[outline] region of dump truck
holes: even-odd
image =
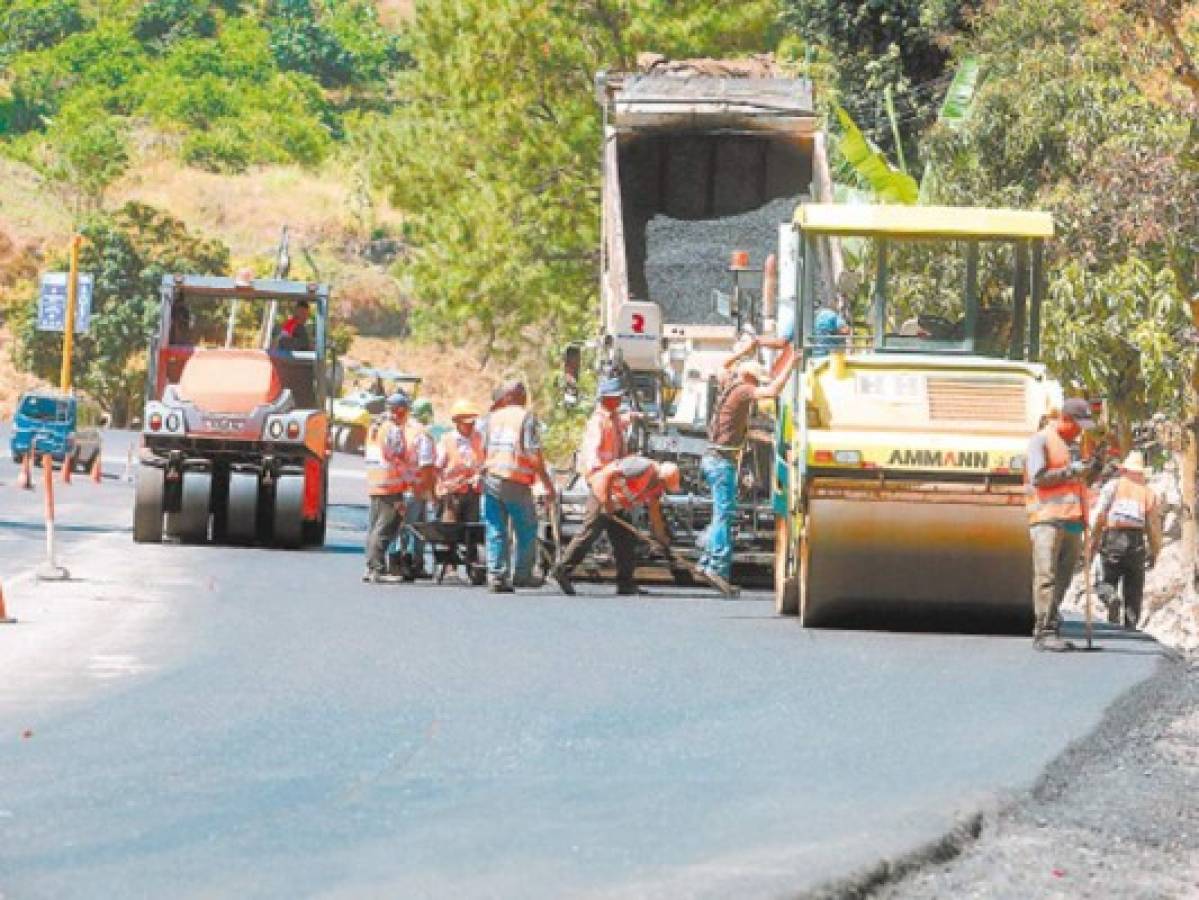
[[[1031,620],[1032,573],[1023,481],[1027,441],[1063,399],[1063,389],[1039,361],[1045,242],[1055,233],[1051,216],[1038,212],[997,209],[803,204],[787,236],[796,296],[796,339],[806,358],[789,387],[778,422],[775,494],[780,515],[776,535],[775,599],[778,613],[799,616],[805,626],[861,624],[894,617],[990,621],[997,615]],[[829,238],[859,243],[863,272],[849,274],[837,313],[853,325],[850,334],[814,335],[820,240]]]
[[[633,408],[645,415],[630,444],[651,457],[676,461],[683,472],[683,492],[666,498],[665,509],[677,544],[691,553],[712,515],[700,469],[710,411],[717,393],[716,375],[744,329],[772,332],[775,316],[765,274],[771,268],[781,226],[790,222],[798,203],[806,199],[832,200],[825,146],[809,80],[784,76],[768,58],[735,61],[703,60],[674,62],[655,56],[641,59],[638,72],[598,74],[597,99],[603,109],[601,282],[598,333],[592,342],[598,370],[625,378]],[[771,505],[772,424],[765,409],[740,464],[741,504],[735,535],[736,578],[768,575],[773,561],[774,514]],[[578,478],[563,493],[563,528],[568,539],[581,515],[588,487]],[[567,384],[578,376],[582,347],[567,349]],[[838,272],[839,260],[828,256],[831,245],[822,244],[826,272]]]
[[[276,279],[232,278],[174,274],[163,276],[158,331],[151,340],[140,458],[136,481],[133,529],[135,542],[159,542],[165,537],[188,543],[213,542],[267,545],[290,548],[323,544],[326,526],[329,440],[327,334],[328,289],[325,285]],[[304,300],[310,309],[311,349],[281,349],[275,321],[279,308],[291,309]]]

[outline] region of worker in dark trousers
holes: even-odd
[[[1123,627],[1135,631],[1140,619],[1146,566],[1152,567],[1160,550],[1161,538],[1157,496],[1145,482],[1143,455],[1134,450],[1120,463],[1118,477],[1108,482],[1102,490],[1091,520],[1092,536],[1090,559],[1097,548],[1102,566],[1102,582],[1100,594],[1107,607],[1109,622],[1120,622],[1119,597],[1123,596]]]
[[[670,547],[670,536],[661,507],[661,498],[666,491],[679,491],[681,475],[677,465],[671,462],[657,462],[642,456],[625,456],[602,466],[587,480],[591,489],[581,530],[576,535],[564,552],[561,563],[552,569],[551,576],[566,595],[575,595],[570,573],[584,558],[594,541],[606,531],[612,546],[617,568],[617,595],[635,595],[640,592],[634,579],[637,536],[614,520],[618,518],[628,523],[628,512],[641,505],[647,506],[651,529],[656,540],[665,547]]]

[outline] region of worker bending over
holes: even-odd
[[[499,392],[492,411],[478,423],[484,454],[482,512],[486,536],[489,589],[495,593],[510,593],[517,587],[539,587],[541,583],[533,577],[537,533],[537,516],[532,490],[532,485],[540,479],[551,502],[556,492],[542,454],[539,424],[535,416],[526,409],[527,392],[523,383],[516,381],[505,385]],[[510,526],[514,534],[515,547],[511,557],[508,536]]]
[[[1135,631],[1140,619],[1146,567],[1154,565],[1161,546],[1161,534],[1157,495],[1145,482],[1143,454],[1134,450],[1119,464],[1118,477],[1105,483],[1091,518],[1092,534],[1088,559],[1098,550],[1102,567],[1102,595],[1107,607],[1109,622],[1120,622],[1119,597],[1123,596],[1123,627]]]
[[[712,518],[699,566],[706,573],[713,574],[727,581],[731,576],[733,557],[733,528],[737,507],[737,472],[740,456],[747,440],[750,417],[757,401],[775,399],[781,394],[799,359],[792,345],[780,338],[763,338],[747,335],[741,346],[723,364],[724,381],[709,421],[709,446],[701,462],[701,472],[712,493]],[[771,381],[761,366],[752,360],[759,348],[775,349],[783,351],[776,365],[777,374]]]
[[[362,580],[375,583],[394,580],[387,574],[387,554],[403,523],[407,496],[428,492],[432,486],[436,471],[435,448],[422,427],[409,419],[411,400],[405,392],[399,391],[387,398],[386,404],[391,418],[382,417],[372,425],[365,446],[366,473],[370,500],[370,522],[367,543],[367,566]]]
[[[587,481],[591,489],[581,530],[566,549],[560,563],[550,573],[565,595],[575,595],[571,574],[601,533],[606,531],[612,546],[617,568],[617,594],[636,595],[639,591],[634,578],[635,570],[637,537],[631,529],[628,513],[643,504],[647,508],[652,534],[664,548],[670,547],[671,539],[661,508],[661,498],[666,491],[679,491],[681,478],[678,466],[670,462],[656,462],[642,456],[628,456],[613,461],[597,470]]]
[[[1050,418],[1043,428],[1031,438],[1027,449],[1025,470],[1027,503],[1033,559],[1033,586],[1035,619],[1033,643],[1036,650],[1063,650],[1069,648],[1059,637],[1060,624],[1059,607],[1070,582],[1083,540],[1087,517],[1087,488],[1085,477],[1089,464],[1071,459],[1071,447],[1085,430],[1094,426],[1087,401],[1073,397],[1064,403],[1059,415]]]

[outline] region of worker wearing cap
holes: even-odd
[[[479,522],[481,477],[484,454],[482,436],[475,428],[480,413],[472,402],[462,399],[455,402],[451,412],[454,429],[442,435],[437,449],[438,483],[437,492],[442,504],[442,520],[446,522]]]
[[[560,563],[551,570],[551,575],[566,595],[575,594],[570,576],[600,534],[606,532],[613,549],[617,570],[617,594],[634,596],[639,592],[634,578],[637,536],[615,519],[628,523],[628,513],[636,507],[646,505],[653,535],[663,547],[669,547],[671,539],[661,508],[661,498],[666,491],[678,492],[681,480],[677,465],[670,462],[657,462],[636,454],[613,460],[595,471],[587,480],[591,489],[582,527],[566,549]]]
[[[436,450],[423,428],[409,417],[411,400],[402,390],[387,398],[388,418],[381,418],[371,425],[365,447],[366,474],[370,499],[370,524],[367,542],[367,565],[363,581],[378,582],[387,580],[387,552],[404,522],[406,498],[429,490],[435,476]]]
[[[489,589],[496,593],[510,593],[517,587],[537,587],[541,584],[533,577],[537,532],[537,516],[532,487],[540,480],[551,502],[556,491],[542,455],[539,422],[527,408],[527,390],[521,381],[508,382],[498,393],[491,412],[477,423],[484,450],[482,513],[486,533]],[[514,554],[510,552],[508,536],[510,526],[515,538]]]
[[[799,359],[791,344],[780,338],[747,336],[724,364],[725,381],[715,403],[709,422],[709,447],[701,462],[701,472],[712,493],[712,518],[699,564],[700,568],[725,580],[730,580],[733,558],[733,525],[737,508],[737,469],[741,452],[747,440],[750,417],[758,401],[778,398],[784,388]],[[776,366],[777,373],[772,380],[762,366],[753,360],[759,348],[782,350]]]
[[[1145,465],[1141,452],[1133,451],[1119,464],[1118,477],[1106,482],[1091,517],[1092,535],[1088,558],[1098,549],[1102,565],[1103,583],[1101,590],[1108,608],[1109,621],[1119,622],[1118,594],[1122,591],[1124,603],[1123,626],[1134,631],[1140,619],[1146,566],[1153,567],[1161,546],[1158,496],[1145,482]]]
[[[578,473],[587,480],[607,464],[627,455],[625,435],[632,416],[622,414],[621,407],[625,393],[622,381],[617,377],[602,378],[598,387],[597,405],[587,423],[577,462]]]
[[[1095,427],[1089,406],[1084,399],[1072,398],[1065,401],[1058,415],[1050,417],[1042,429],[1031,438],[1027,449],[1025,471],[1027,504],[1033,558],[1034,586],[1034,648],[1041,650],[1060,650],[1068,648],[1058,635],[1060,625],[1059,607],[1071,580],[1086,527],[1088,498],[1086,476],[1089,464],[1072,459],[1071,449],[1085,430]]]
[[[848,324],[841,315],[831,308],[823,307],[816,312],[813,323],[813,334],[811,356],[816,357],[826,356],[831,350],[844,348],[847,335],[851,332]]]

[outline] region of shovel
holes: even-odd
[[[690,561],[678,554],[649,534],[641,531],[625,520],[616,516],[608,516],[609,521],[614,522],[640,539],[657,547],[673,562],[678,566],[685,569],[698,578],[709,583],[715,587],[728,599],[739,597],[740,589],[718,576],[701,569]]]

